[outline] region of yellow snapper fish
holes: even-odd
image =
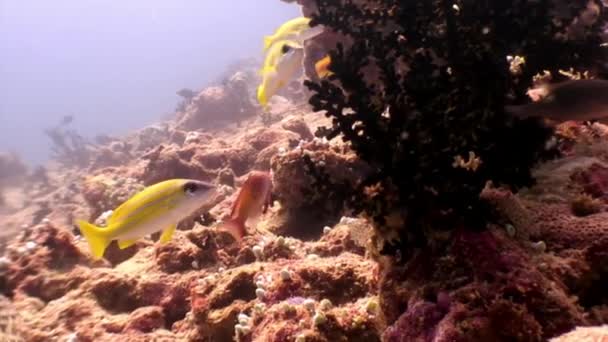
[[[263,75],[267,71],[273,69],[277,64],[281,57],[291,50],[294,49],[300,49],[304,47],[300,44],[299,44],[294,41],[287,40],[283,40],[272,45],[265,58],[263,67],[260,70],[260,74]]]
[[[119,248],[124,249],[134,244],[139,239],[147,235],[163,230],[160,240],[163,244],[170,240],[179,222],[210,202],[216,191],[216,186],[206,182],[187,179],[172,179],[155,184],[148,187],[136,194],[117,208],[108,220],[107,227],[99,227],[82,220],[76,221],[82,234],[88,242],[94,259],[100,259],[108,245],[114,240],[118,240]]]
[[[289,39],[298,40],[296,41],[302,42],[315,36],[323,32],[324,28],[321,24],[311,28],[309,25],[311,18],[299,17],[290,20],[281,25],[274,34],[264,37],[264,51],[266,51],[277,42],[282,40]]]
[[[302,69],[302,65],[304,54],[304,49],[291,49],[280,57],[275,67],[269,69],[264,71],[262,83],[257,90],[257,98],[259,103],[264,107],[266,107],[269,99],[273,96],[293,78],[297,71]]]

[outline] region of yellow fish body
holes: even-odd
[[[215,193],[216,187],[209,183],[195,180],[183,179],[172,179],[152,185],[141,191],[119,206],[108,220],[107,227],[98,227],[81,219],[77,223],[82,234],[88,242],[94,259],[100,259],[108,245],[114,240],[118,240],[118,244],[121,249],[131,246],[139,239],[145,236],[162,230],[161,243],[169,242],[178,222],[189,216],[208,203]]]
[[[291,80],[297,72],[298,70],[302,70],[302,63],[304,55],[303,49],[292,49],[280,57],[275,67],[269,69],[264,71],[262,82],[257,91],[257,97],[258,101],[263,107],[267,106],[269,99],[273,96]]]
[[[310,28],[309,24],[311,19],[304,17],[297,17],[286,22],[279,27],[275,33],[269,36],[264,37],[264,51],[268,50],[275,42],[285,39],[285,37],[292,35],[296,35],[301,32],[305,30]]]
[[[264,65],[260,71],[261,76],[266,72],[276,67],[277,64],[281,57],[293,49],[303,48],[302,45],[290,40],[282,40],[272,45],[269,50],[264,61]]]

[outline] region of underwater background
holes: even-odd
[[[141,11],[136,5],[61,2],[29,7],[0,2],[0,27],[11,27],[0,39],[10,52],[1,58],[2,90],[0,156],[0,341],[257,341],[262,342],[367,341],[608,341],[608,9],[602,0],[483,1],[479,0],[266,0],[257,2],[151,4]],[[98,40],[130,22],[147,27],[123,42]],[[70,72],[45,69],[44,58],[56,58],[74,67]],[[64,28],[101,26],[95,39]],[[97,20],[112,12],[117,25],[85,20],[87,12]],[[130,53],[126,74],[111,69]]]

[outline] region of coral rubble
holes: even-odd
[[[197,131],[183,131],[171,125],[152,126],[124,138],[101,142],[107,147],[90,150],[92,163],[79,169],[70,164],[60,164],[48,174],[48,188],[39,193],[37,189],[29,189],[40,196],[2,222],[6,225],[15,225],[19,232],[8,244],[0,265],[0,289],[16,317],[8,332],[29,341],[64,340],[110,340],[118,338],[122,341],[171,340],[210,340],[226,341],[249,338],[268,340],[282,324],[284,328],[279,335],[292,340],[305,335],[320,341],[361,336],[379,340],[378,317],[366,311],[366,303],[377,294],[374,285],[377,269],[375,262],[365,258],[364,242],[351,235],[349,225],[339,224],[318,240],[302,241],[293,237],[252,232],[239,247],[230,236],[212,226],[228,214],[237,191],[251,169],[269,170],[275,159],[288,154],[302,141],[306,150],[335,156],[325,157],[337,173],[344,148],[334,147],[335,152],[323,151],[327,146],[313,140],[311,130],[326,120],[316,114],[309,114],[306,121],[301,119],[302,111],[286,102],[284,117],[266,128],[253,118],[246,122],[248,129],[236,130],[228,127],[213,134]],[[104,259],[95,262],[89,257],[88,245],[73,226],[73,219],[80,218],[94,220],[102,226],[115,207],[145,186],[165,178],[188,177],[223,183],[214,209],[203,217],[199,213],[183,222],[171,241],[165,244],[145,239],[122,251],[114,244],[110,245]],[[325,311],[312,312],[300,304],[292,306],[300,311],[300,318],[278,324],[286,303],[298,303],[303,296],[318,303],[332,302],[333,306]],[[291,212],[288,203],[297,199],[283,196],[287,210],[273,208],[259,224],[263,227],[271,227]],[[239,326],[238,315],[247,315],[252,318]],[[276,232],[283,230],[298,235],[297,231],[279,226]],[[359,231],[370,230],[369,226],[361,222]],[[355,284],[349,291],[337,290]],[[263,304],[268,310],[258,311]],[[129,158],[119,157],[124,152]]]

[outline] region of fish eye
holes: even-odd
[[[186,194],[191,195],[195,194],[200,188],[200,187],[197,183],[193,182],[189,182],[184,185],[184,192],[185,190]]]
[[[284,54],[288,52],[292,49],[288,44],[284,44],[282,47],[281,52]]]
[[[198,193],[205,192],[207,192],[211,190],[215,187],[213,184],[201,181],[191,181],[184,184],[183,188],[185,193],[189,195],[194,195]]]

